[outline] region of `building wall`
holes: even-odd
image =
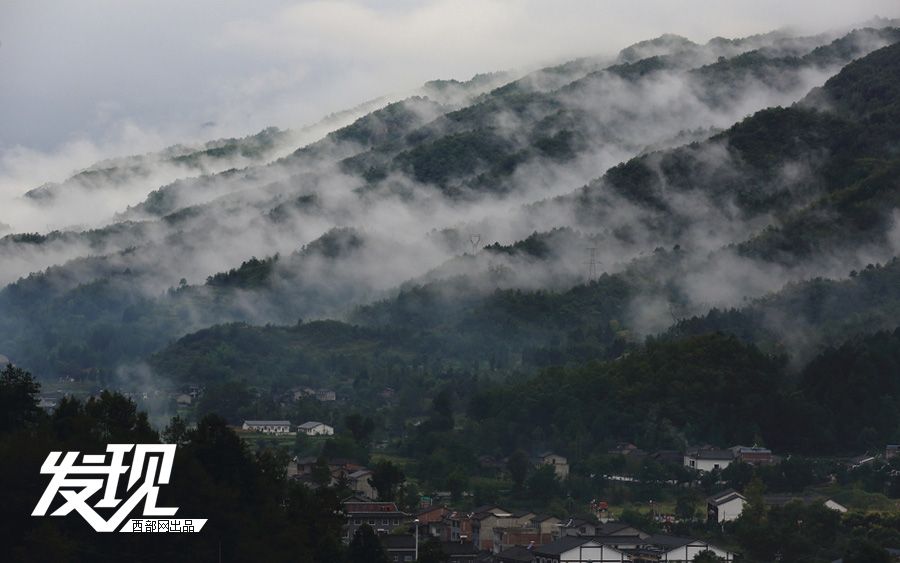
[[[678,548],[667,553],[661,555],[659,561],[669,563],[680,562],[689,563],[700,553],[707,550],[711,551],[717,556],[728,562],[734,561],[733,553],[721,549],[707,544],[698,543]]]
[[[735,499],[728,502],[721,504],[717,507],[717,522],[731,521],[735,519],[740,515],[744,505],[744,501],[740,499]]]
[[[561,479],[568,479],[569,467],[567,463],[567,458],[556,454],[551,454],[542,459],[543,463],[553,465],[556,473]]]
[[[612,563],[627,562],[631,560],[623,553],[609,546],[584,545],[570,550],[563,553],[558,556],[547,556],[535,553],[534,563],[582,563],[590,561],[595,562]]]
[[[334,431],[333,428],[327,425],[322,424],[311,428],[304,429],[304,432],[308,435],[333,435]]]
[[[254,431],[269,434],[286,434],[290,432],[290,425],[250,425],[245,422],[241,429]]]
[[[684,465],[699,470],[709,472],[717,468],[720,470],[725,468],[731,463],[732,459],[699,459],[693,456],[685,456],[685,460]]]
[[[378,533],[389,533],[399,526],[404,525],[406,518],[406,514],[399,512],[380,512],[378,513],[349,513],[347,519],[347,538],[352,539],[354,533],[362,524],[367,523]]]
[[[515,546],[527,546],[533,542],[534,545],[539,545],[539,532],[537,527],[521,527],[519,528],[494,528],[494,540],[492,550],[495,555],[500,552]]]

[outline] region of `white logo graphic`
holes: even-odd
[[[60,462],[63,452],[55,451],[50,453],[41,468],[41,473],[54,475],[31,516],[45,516],[57,494],[67,501],[50,515],[65,516],[76,510],[97,532],[114,532],[141,501],[145,501],[144,516],[174,516],[178,507],[157,507],[159,485],[169,484],[176,446],[172,444],[109,444],[105,455],[81,455],[81,464],[77,463],[81,452],[67,452]],[[146,520],[129,520],[120,532],[198,531],[207,520],[150,519]],[[125,490],[131,495],[124,501],[117,497],[120,477],[128,471],[128,481]],[[94,509],[111,509],[118,508],[107,520]],[[105,486],[103,497],[91,506],[88,501]],[[125,454],[134,450],[130,466],[125,464]]]

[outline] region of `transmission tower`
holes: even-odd
[[[469,241],[472,247],[472,254],[474,255],[477,247],[481,240],[481,234],[469,234]]]
[[[596,255],[597,247],[591,247],[587,249],[590,251],[590,259],[584,263],[589,265],[589,281],[593,281],[597,276],[596,265],[603,263],[596,259]]]

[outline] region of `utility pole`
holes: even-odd
[[[419,519],[415,519],[414,521],[415,529],[415,561],[418,562],[418,537],[419,523],[420,523]]]

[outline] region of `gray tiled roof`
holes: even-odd
[[[658,534],[649,537],[644,540],[645,544],[657,546],[664,548],[668,548],[672,549],[684,546],[695,542],[699,540],[692,538],[662,534]]]
[[[593,541],[591,537],[573,536],[566,536],[542,546],[531,549],[535,554],[546,555],[559,555],[573,549]]]
[[[521,546],[515,546],[500,552],[496,555],[496,559],[500,561],[516,562],[527,563],[532,561],[534,557],[534,551]]]

